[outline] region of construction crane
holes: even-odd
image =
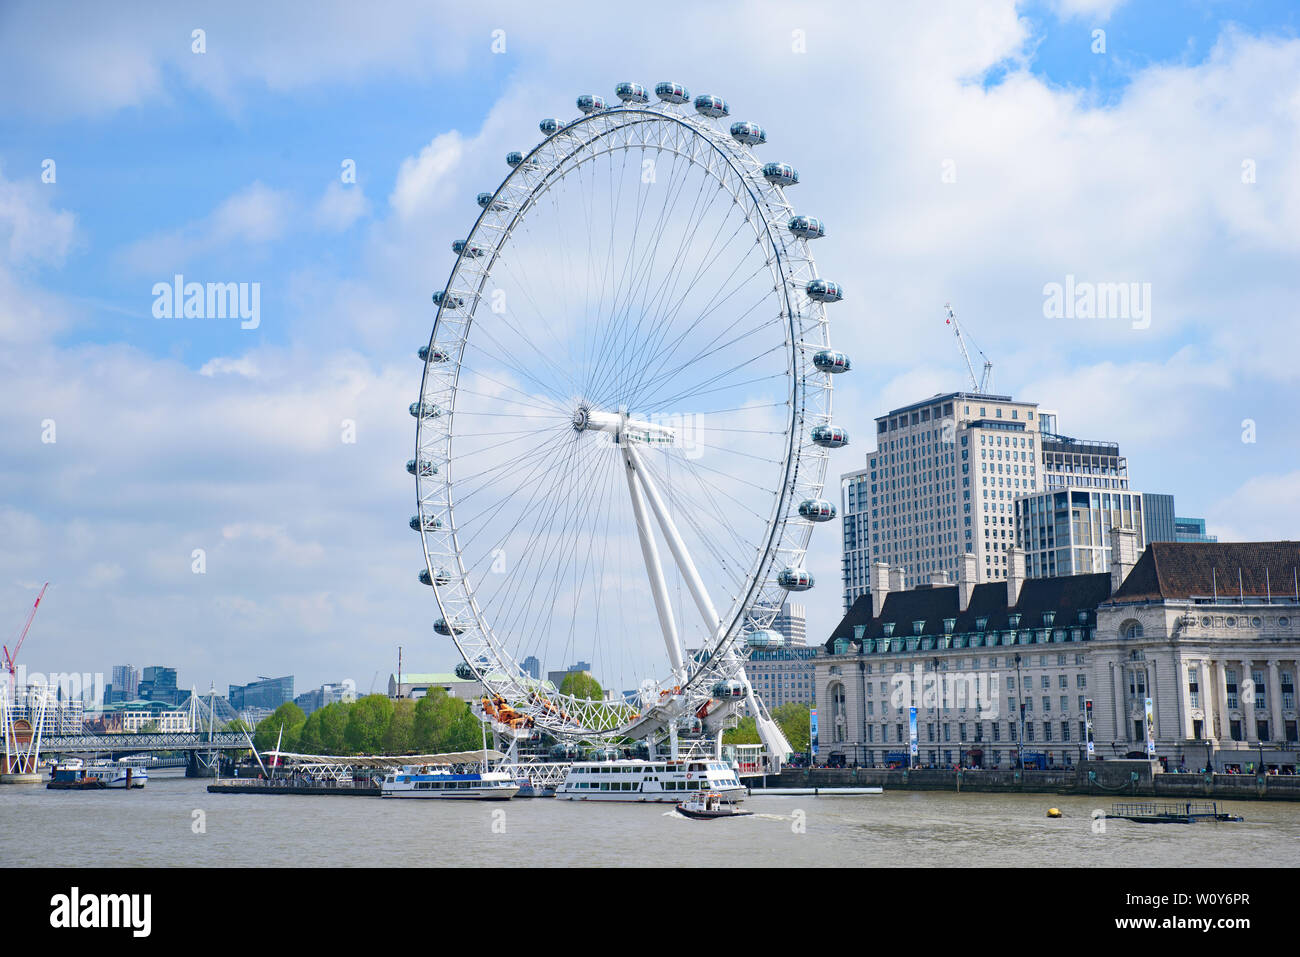
[[[16,674],[16,658],[26,638],[35,614],[44,595],[49,583],[46,582],[39,593],[22,629],[11,653],[7,645],[3,646],[4,667],[8,671],[11,681],[11,687]]]
[[[952,326],[960,351],[967,366],[972,390],[978,394],[990,394],[993,388],[993,364],[972,340],[971,344],[984,360],[982,378],[977,379],[974,367],[966,345],[968,336],[964,335],[951,304],[945,302],[946,323]]]

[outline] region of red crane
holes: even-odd
[[[13,652],[11,653],[5,644],[3,648],[4,666],[12,679],[15,675],[16,668],[15,660],[27,635],[37,610],[49,583],[46,581],[37,597],[16,642]]]

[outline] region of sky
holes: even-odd
[[[1064,433],[1120,442],[1135,489],[1175,494],[1179,515],[1203,516],[1222,540],[1300,538],[1295,308],[1300,277],[1300,11],[1287,1],[955,0],[928,4],[705,2],[681,17],[612,15],[609,3],[320,3],[145,5],[7,3],[0,11],[0,631],[11,645],[42,582],[52,582],[19,661],[38,671],[106,672],[117,664],[177,666],[181,686],[205,688],[294,673],[299,691],[351,677],[362,691],[383,686],[402,649],[406,671],[450,671],[456,651],[431,633],[432,597],[415,579],[424,557],[407,523],[414,501],[409,459],[421,368],[413,353],[430,335],[429,293],[447,282],[450,248],[479,213],[473,197],[505,176],[504,154],[535,145],[542,116],[574,117],[579,93],[612,94],[616,82],[675,80],[728,98],[734,114],[768,129],[762,156],[799,167],[798,206],[828,222],[815,250],[820,274],[845,285],[831,333],[855,367],[835,381],[835,417],[855,439],[832,458],[831,477],[862,465],[877,413],[969,383],[942,309],[951,300],[972,340],[993,360],[996,390],[1056,411]],[[190,280],[259,284],[258,321],[155,316],[155,286],[180,274]],[[1151,296],[1147,319],[1047,315],[1044,287],[1078,283],[1136,283]],[[807,563],[820,582],[807,596],[810,638],[828,634],[840,615],[838,521],[818,530]]]

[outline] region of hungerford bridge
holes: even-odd
[[[52,703],[47,696],[39,696],[34,708],[30,705],[23,717],[16,717],[6,695],[0,692],[0,734],[3,738],[4,765],[0,769],[6,774],[30,775],[38,772],[43,755],[107,756],[114,758],[153,752],[180,752],[186,756],[187,775],[207,776],[215,772],[217,761],[221,752],[250,750],[254,746],[246,731],[215,730],[221,720],[214,716],[213,705],[192,694],[190,700],[190,727],[196,730],[184,732],[144,732],[104,734],[82,731],[71,733],[47,733],[47,707]]]

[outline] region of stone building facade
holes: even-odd
[[[1300,644],[1300,596],[1295,594],[1300,545],[1289,543],[1199,544],[1153,543],[1139,558],[1132,529],[1115,529],[1111,572],[1026,579],[1023,552],[1010,548],[1007,581],[978,583],[974,555],[964,556],[956,585],[936,584],[906,590],[884,562],[871,566],[871,591],[856,600],[815,660],[816,693],[820,706],[819,758],[848,764],[1010,767],[1019,762],[1021,741],[1026,763],[1062,767],[1087,759],[1085,702],[1092,700],[1094,760],[1146,752],[1145,700],[1152,698],[1155,753],[1170,767],[1230,769],[1260,762],[1287,772],[1297,766],[1295,691]],[[910,757],[910,707],[917,707],[918,754]],[[1240,587],[1225,595],[1225,578]]]

